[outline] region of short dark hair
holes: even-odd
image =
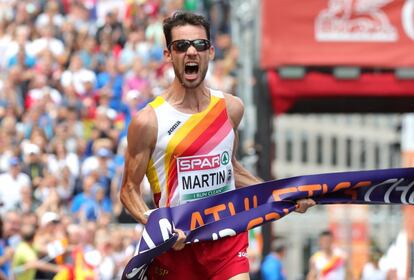
[[[277,237],[272,241],[271,245],[271,249],[275,252],[277,253],[281,253],[287,249],[286,244],[284,240],[284,238],[278,237]]]
[[[321,232],[319,236],[320,237],[326,236],[329,237],[333,237],[333,232],[329,230],[325,230]]]
[[[208,41],[210,38],[210,25],[206,18],[201,15],[196,14],[182,11],[177,11],[173,15],[169,17],[164,19],[163,24],[163,30],[166,42],[167,47],[169,47],[172,41],[172,30],[174,27],[188,25],[201,26],[205,29]]]

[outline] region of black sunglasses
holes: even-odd
[[[197,39],[193,40],[178,40],[174,41],[169,44],[168,49],[171,50],[171,48],[178,52],[186,52],[191,45],[199,52],[208,50],[209,49],[211,45],[209,40],[203,39]]]

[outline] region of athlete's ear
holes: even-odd
[[[214,46],[211,46],[209,50],[209,59],[212,61],[214,58],[215,54],[215,50]]]
[[[172,62],[171,53],[166,47],[163,52],[164,56],[164,58],[168,63]]]

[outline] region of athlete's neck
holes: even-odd
[[[323,251],[327,257],[331,257],[333,254],[333,249],[331,248],[326,248],[328,249],[324,249]]]
[[[168,88],[164,97],[170,104],[178,109],[185,111],[189,113],[197,113],[202,111],[206,109],[210,102],[210,90],[205,86],[204,82],[195,88],[186,88],[181,85],[178,80],[174,80],[171,86]]]

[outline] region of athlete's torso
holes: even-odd
[[[328,257],[324,252],[318,252],[313,255],[313,259],[318,273],[318,279],[325,280],[340,280],[345,279],[345,259],[342,253],[338,250],[334,250],[333,256]]]
[[[199,113],[193,114],[182,113],[169,104],[163,97],[157,97],[150,105],[154,110],[156,115],[158,128],[156,144],[146,171],[154,196],[154,200],[159,207],[174,206],[234,189],[235,185],[231,160],[233,152],[234,136],[233,127],[227,113],[225,99],[222,92],[210,90],[211,98],[208,108]]]

